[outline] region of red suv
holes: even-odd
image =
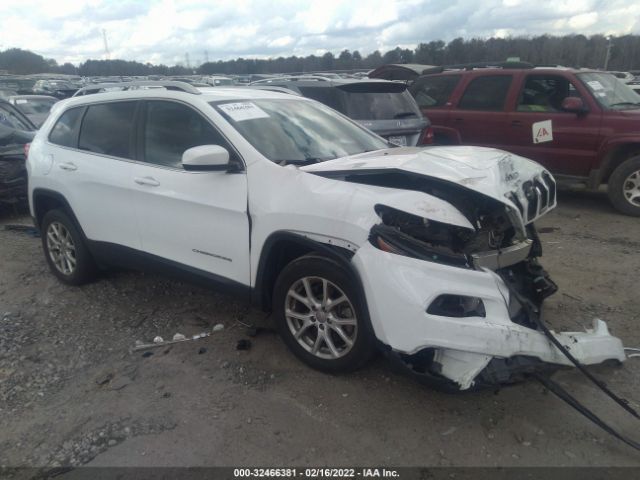
[[[555,67],[483,68],[465,66],[449,69],[440,67],[414,81],[410,90],[424,114],[431,119],[436,143],[482,145],[503,149],[539,162],[560,179],[585,183],[589,188],[596,189],[602,184],[608,184],[609,199],[618,210],[630,215],[640,216],[640,97],[613,75],[605,72]]]

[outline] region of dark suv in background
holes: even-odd
[[[640,217],[640,98],[628,87],[611,74],[599,71],[527,66],[495,68],[473,65],[434,69],[416,80],[409,89],[424,113],[432,122],[435,143],[492,146],[535,160],[547,168],[560,180],[583,183],[593,189],[607,183],[610,200],[619,211]]]
[[[397,145],[404,146],[426,145],[432,143],[432,134],[429,121],[421,112],[404,83],[370,79],[366,80],[335,78],[331,78],[315,75],[270,78],[250,83],[251,86],[285,88],[304,96],[318,101],[336,110]]]
[[[27,173],[25,167],[25,145],[31,142],[36,132],[36,128],[30,120],[15,107],[8,102],[0,100],[0,203],[16,204],[27,199]]]

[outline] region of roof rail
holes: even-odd
[[[258,80],[250,83],[250,85],[262,84],[266,84],[274,82],[289,81],[309,80],[316,81],[321,81],[330,82],[336,80],[332,78],[325,77],[321,75],[315,75],[311,74],[309,75],[299,75],[283,76]]]
[[[107,89],[115,89],[126,90],[139,89],[139,87],[149,87],[164,88],[168,90],[182,91],[186,93],[197,94],[203,93],[197,88],[185,82],[177,81],[167,81],[163,80],[159,81],[146,81],[141,81],[122,82],[102,83],[87,86],[80,89],[73,95],[74,97],[98,93]]]
[[[441,73],[444,71],[455,70],[464,70],[468,71],[470,70],[488,68],[511,69],[531,69],[536,66],[528,62],[514,61],[499,61],[497,62],[482,62],[463,64],[458,64],[436,67],[423,70],[422,75],[427,75]]]

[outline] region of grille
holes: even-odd
[[[518,195],[513,194],[509,196],[517,207],[523,217],[524,222],[527,223],[535,219],[556,204],[556,184],[554,180],[548,173],[544,172],[541,176],[537,176],[532,180],[524,182]],[[523,197],[526,202],[521,201]]]

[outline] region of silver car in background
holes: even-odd
[[[285,88],[304,96],[318,101],[338,111],[394,144],[401,146],[429,145],[434,141],[429,120],[424,117],[415,101],[408,91],[405,83],[373,79],[360,79],[331,78],[319,75],[303,75],[272,78],[252,82],[250,86]]]

